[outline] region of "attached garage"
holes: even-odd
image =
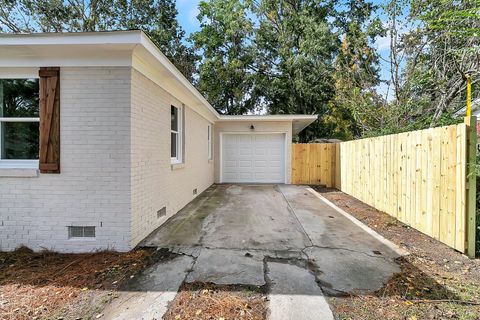
[[[316,116],[308,115],[271,115],[257,116],[253,115],[235,116],[222,115],[214,126],[214,148],[215,170],[215,183],[290,183],[291,171],[291,148],[292,138],[316,119]]]
[[[262,133],[236,133],[230,134],[226,133],[221,135],[221,181],[228,183],[285,183],[285,154],[286,134],[282,133],[278,134]]]

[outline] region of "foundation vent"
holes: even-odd
[[[71,238],[94,238],[95,236],[95,227],[93,226],[68,226],[68,237]]]
[[[161,208],[161,209],[157,211],[157,218],[160,218],[166,215],[166,207],[165,207]]]

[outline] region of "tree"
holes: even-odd
[[[433,125],[439,121],[444,112],[455,111],[464,106],[464,100],[460,93],[465,90],[465,76],[467,72],[472,74],[475,82],[479,82],[480,70],[480,0],[466,0],[459,2],[440,0],[421,1],[415,0],[412,5],[411,16],[419,21],[420,25],[418,29],[412,32],[406,40],[406,44],[413,48],[407,51],[409,57],[407,75],[412,83],[411,89],[412,93],[423,97],[427,96],[434,103],[430,109],[433,114],[431,121]],[[421,79],[422,86],[420,90],[416,90],[417,79]]]
[[[198,88],[220,113],[231,114],[243,114],[256,108],[258,95],[255,89],[254,79],[255,75],[254,47],[253,43],[254,29],[253,22],[248,16],[248,3],[244,3],[237,0],[212,0],[208,2],[202,1],[199,6],[200,12],[198,16],[201,23],[201,30],[193,34],[191,38],[202,59],[199,68]]]
[[[381,98],[376,92],[375,87],[379,83],[378,68],[378,58],[375,51],[369,47],[365,34],[360,30],[358,24],[352,23],[348,31],[344,36],[340,52],[336,58],[334,75],[335,95],[329,105],[329,111],[326,117],[326,122],[331,124],[333,128],[332,134],[337,138],[346,139],[351,139],[355,137],[362,136],[375,129],[382,126],[385,120],[385,113]]]
[[[401,0],[391,0],[386,7],[390,22],[389,32],[391,37],[391,81],[395,94],[395,98],[390,107],[395,110],[397,117],[396,124],[404,130],[421,128],[451,123],[457,121],[452,114],[464,106],[465,78],[466,73],[471,73],[474,78],[474,83],[478,83],[480,79],[480,21],[478,17],[480,13],[480,0],[467,0],[459,2],[440,0],[412,1],[410,7],[406,7],[406,2]],[[399,19],[403,19],[403,25],[408,27],[402,35],[399,31]]]
[[[332,93],[329,83],[332,64],[338,41],[327,22],[328,10],[316,1],[281,1],[265,0],[260,4],[256,5],[255,12],[264,19],[260,21],[256,39],[260,70],[260,76],[268,90],[266,94],[270,103],[269,111],[273,113],[313,113],[310,104],[318,99],[324,102],[328,101]]]
[[[102,1],[94,0],[0,0],[0,31],[17,33],[26,32],[78,32],[140,29],[146,32],[152,40],[189,80],[193,80],[196,58],[193,49],[184,44],[185,33],[176,20],[177,12],[174,0],[106,0]]]
[[[338,39],[332,31],[328,21],[330,6],[319,1],[307,0],[279,1],[272,0],[264,0],[253,5],[253,10],[259,18],[259,26],[256,34],[256,38],[258,71],[256,81],[263,94],[263,103],[270,114],[289,114],[293,113],[308,114],[319,114],[321,118],[301,133],[299,141],[308,141],[328,134],[322,118],[327,109],[328,103],[334,94],[332,80],[333,64],[334,56],[338,48]]]
[[[374,7],[367,1],[345,1],[345,10],[341,11],[336,6],[334,1],[300,0],[213,0],[201,3],[199,18],[201,22],[201,30],[192,36],[196,48],[203,57],[200,63],[198,87],[219,111],[231,114],[241,114],[254,111],[261,111],[271,114],[318,114],[320,119],[303,131],[300,137],[300,141],[309,141],[315,138],[329,136],[346,136],[338,129],[341,125],[336,117],[341,114],[353,125],[354,120],[351,113],[344,105],[332,104],[337,88],[344,88],[343,94],[347,92],[350,83],[344,82],[343,87],[335,87],[334,75],[340,80],[349,79],[348,73],[353,70],[342,69],[343,75],[336,74],[336,61],[344,61],[345,59],[335,60],[340,50],[340,37],[347,32],[351,33],[348,38],[352,43],[349,47],[352,59],[361,58],[357,65],[363,71],[355,71],[358,75],[362,74],[358,81],[370,81],[359,85],[361,96],[365,96],[364,101],[369,102],[367,94],[377,81],[376,57],[373,49],[369,47],[364,52],[360,46],[368,42],[367,37],[374,34],[370,15]],[[362,42],[354,43],[360,34]],[[357,97],[351,95],[349,99],[355,102]],[[364,76],[369,72],[374,75],[369,78]],[[353,129],[348,129],[350,138]],[[365,31],[360,28],[371,28]]]
[[[339,28],[342,39],[342,43],[334,64],[335,70],[333,76],[335,87],[335,96],[329,103],[329,109],[325,117],[327,122],[332,128],[332,136],[343,139],[351,139],[356,136],[363,135],[383,125],[386,117],[381,98],[376,92],[376,86],[380,83],[379,74],[379,55],[373,47],[373,42],[376,37],[384,34],[384,30],[379,19],[372,16],[376,9],[372,4],[364,1],[347,1],[341,5],[345,10],[337,11],[335,25]]]

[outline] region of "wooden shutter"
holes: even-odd
[[[39,69],[39,78],[40,118],[40,132],[39,155],[39,168],[41,173],[60,173],[60,82],[59,78],[60,68],[56,67],[45,67]]]

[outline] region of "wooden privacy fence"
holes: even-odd
[[[336,148],[335,144],[322,143],[308,144],[301,143],[303,144],[292,144],[292,163],[291,168],[292,172],[291,181],[294,184],[301,184],[324,185],[331,187],[335,187],[335,170]]]
[[[335,145],[313,144],[294,144],[292,151],[292,183],[319,184],[333,186],[386,213],[422,232],[462,252],[466,252],[471,256],[475,254],[475,176],[469,176],[469,167],[466,163],[474,163],[476,138],[475,121],[473,116],[461,124],[339,143]]]

